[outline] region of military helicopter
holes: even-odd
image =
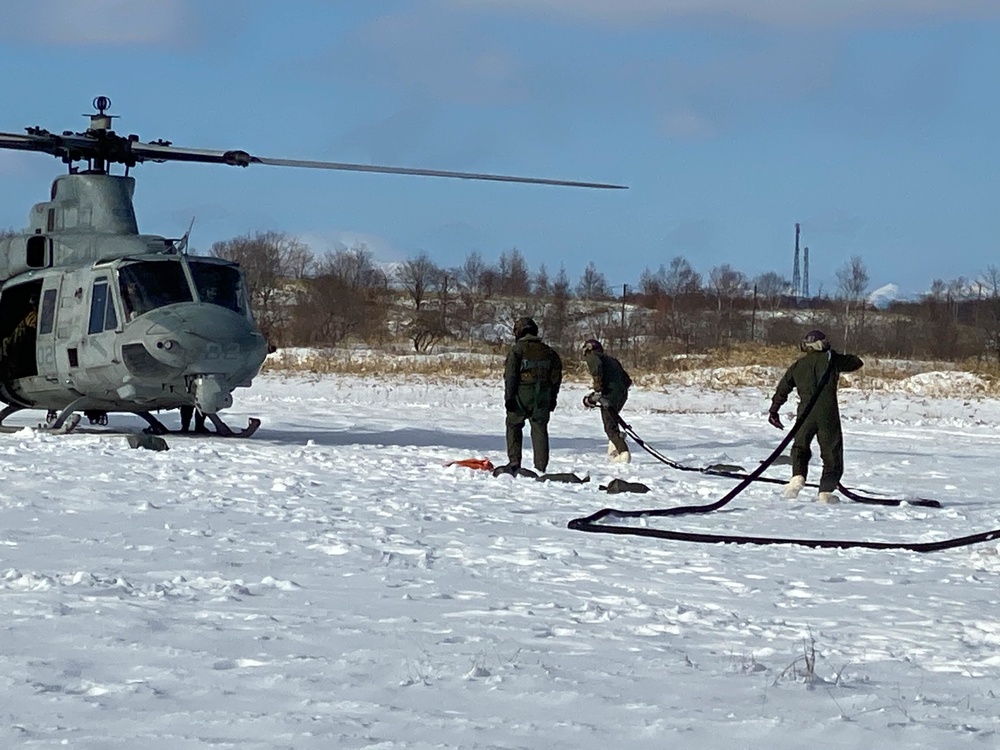
[[[7,406],[0,411],[0,430],[9,415],[29,408],[47,411],[43,428],[68,432],[80,421],[80,412],[93,424],[107,425],[109,412],[133,413],[145,419],[153,435],[171,432],[152,412],[193,407],[209,418],[220,436],[250,436],[261,422],[253,418],[245,430],[232,430],[218,414],[232,405],[234,389],[250,386],[270,349],[252,315],[242,270],[235,262],[187,254],[188,233],[178,239],[140,233],[132,201],[136,182],[128,171],[142,163],[177,161],[248,167],[252,164],[620,190],[623,185],[399,167],[258,157],[242,150],[217,151],[176,147],[164,139],[141,143],[137,135],[119,136],[112,128],[111,99],[98,95],[86,131],[53,133],[39,127],[28,127],[25,134],[0,133],[0,148],[47,153],[64,161],[69,172],[54,179],[49,200],[32,207],[27,231],[0,240],[0,398]],[[111,174],[112,165],[122,165],[124,174]]]

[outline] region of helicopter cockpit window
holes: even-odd
[[[112,299],[109,290],[109,284],[107,278],[100,278],[95,281],[93,289],[88,333],[93,334],[107,330],[117,328],[117,317]]]
[[[159,261],[140,261],[121,266],[118,271],[120,291],[128,321],[157,308],[173,304],[193,301],[193,296],[179,258]]]
[[[218,305],[239,313],[244,314],[247,308],[239,270],[233,266],[190,260],[189,265],[200,301]]]

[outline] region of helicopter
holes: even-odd
[[[217,435],[247,437],[261,424],[253,417],[242,431],[230,428],[218,414],[233,404],[233,390],[251,385],[270,349],[253,316],[242,269],[232,261],[187,253],[190,229],[181,239],[140,233],[133,204],[135,181],[129,170],[141,164],[175,161],[239,166],[263,165],[603,189],[625,189],[623,185],[428,169],[260,157],[243,150],[220,151],[177,147],[163,139],[142,143],[137,135],[118,135],[112,128],[111,99],[98,95],[86,131],[54,133],[39,127],[25,127],[25,134],[0,132],[0,148],[45,153],[63,160],[69,171],[53,180],[49,200],[32,206],[26,231],[0,237],[0,400],[0,430],[8,416],[25,409],[46,410],[44,429],[67,432],[79,424],[81,412],[93,424],[107,425],[109,412],[133,413],[149,423],[146,432],[159,435],[171,432],[153,412],[193,407],[211,421]],[[111,174],[114,164],[123,168],[121,174]]]

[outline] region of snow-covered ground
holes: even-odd
[[[552,422],[553,471],[591,476],[589,484],[569,485],[501,477],[444,463],[482,455],[505,462],[500,384],[347,377],[312,379],[268,375],[241,393],[227,418],[234,427],[257,415],[264,425],[250,441],[168,437],[169,452],[131,450],[124,437],[98,434],[46,435],[27,429],[0,438],[0,747],[142,748],[146,750],[317,748],[710,748],[993,748],[1000,742],[1000,546],[996,542],[938,553],[705,545],[568,531],[566,522],[605,507],[666,507],[717,500],[733,481],[671,470],[637,449],[631,466],[608,464],[598,416],[580,406],[583,387],[567,386]],[[843,390],[848,487],[939,499],[943,509],[815,504],[809,491],[790,503],[775,485],[754,484],[720,513],[649,521],[670,528],[771,536],[929,541],[1000,527],[997,493],[1000,405],[996,400],[924,395],[911,391]],[[639,434],[673,459],[692,464],[735,463],[751,469],[782,437],[766,424],[767,389],[678,386],[665,391],[636,390],[624,414]],[[647,495],[606,495],[598,486],[615,477],[644,482],[654,490]],[[140,428],[139,419],[113,415],[111,427]]]

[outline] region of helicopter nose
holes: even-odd
[[[266,355],[266,343],[251,321],[242,315],[216,305],[193,303],[155,311],[148,314],[148,323],[139,333],[139,339],[147,353],[163,365],[175,370],[181,370],[186,374],[199,374],[214,373],[246,377],[245,371],[253,376]]]

